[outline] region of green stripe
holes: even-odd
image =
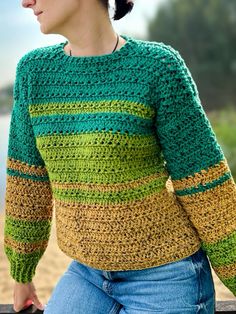
[[[111,134],[104,136],[93,133],[91,134],[86,134],[66,136],[55,136],[37,137],[37,144],[46,163],[51,181],[68,182],[82,182],[113,183],[124,182],[137,179],[141,177],[165,171],[164,166],[163,156],[154,136],[117,136]],[[59,173],[54,169],[63,169]]]
[[[134,168],[130,170],[136,170],[134,171],[123,171],[111,173],[103,173],[89,172],[85,169],[80,172],[73,173],[73,171],[67,173],[63,173],[54,172],[50,174],[50,182],[70,183],[77,182],[88,183],[109,184],[124,183],[133,180],[137,180],[143,177],[149,176],[158,173],[165,173],[162,165],[157,166],[137,169]],[[168,176],[164,179],[167,180]]]
[[[218,185],[223,183],[228,180],[232,178],[232,176],[231,172],[227,172],[222,176],[221,177],[206,184],[200,184],[196,187],[189,188],[181,190],[176,190],[176,194],[180,196],[189,195],[205,191],[213,188],[218,186]]]
[[[202,247],[207,253],[211,262],[212,266],[216,267],[228,265],[234,263],[236,263],[236,230],[229,235],[223,239],[216,242],[215,244],[207,243],[203,241],[201,245]]]
[[[87,170],[89,166],[93,168],[95,163],[96,168],[99,169],[105,167],[107,170],[110,167],[118,167],[116,171],[120,171],[119,166],[122,167],[123,163],[126,168],[141,162],[145,168],[145,163],[150,165],[155,164],[160,161],[161,157],[157,148],[153,146],[150,146],[145,149],[141,147],[137,148],[127,148],[123,147],[115,148],[111,147],[110,149],[103,147],[97,147],[90,145],[92,146],[80,147],[64,147],[63,151],[60,147],[46,149],[42,150],[42,154],[45,158],[47,166],[47,170],[56,165],[62,167],[62,169],[69,170],[78,169],[78,167],[86,167]]]
[[[34,253],[19,253],[14,250],[8,246],[4,245],[4,251],[10,262],[10,274],[12,278],[18,282],[26,283],[31,282],[35,274],[36,268],[38,263],[44,252],[45,251],[41,249],[33,252]]]
[[[37,137],[36,139],[38,148],[39,148],[42,156],[46,162],[48,170],[50,165],[50,161],[58,160],[58,154],[61,160],[65,159],[66,163],[71,159],[73,159],[75,163],[75,158],[80,162],[84,159],[88,164],[88,160],[93,160],[97,162],[100,160],[104,163],[108,164],[114,160],[133,160],[144,157],[159,158],[161,154],[161,147],[158,145],[154,136],[146,136],[142,135],[138,136],[129,136],[107,135],[100,134],[100,136],[96,133],[86,133],[88,134],[73,135],[47,136]]]
[[[96,175],[105,174],[109,175],[113,174],[114,175],[126,172],[127,173],[135,172],[139,171],[142,167],[147,169],[154,167],[160,167],[160,162],[158,158],[154,159],[155,158],[145,158],[147,159],[142,158],[134,160],[122,160],[122,156],[120,159],[115,159],[111,160],[101,159],[88,160],[84,159],[82,160],[72,160],[68,159],[57,161],[51,161],[47,163],[48,170],[55,168],[61,169],[61,172],[66,174],[69,180],[71,175],[75,174],[77,171],[78,177],[81,172],[90,173]]]
[[[19,253],[10,247],[6,245],[4,245],[4,249],[7,255],[11,257],[11,258],[19,263],[25,263],[27,260],[27,258],[32,265],[33,260],[35,259],[35,263],[37,261],[39,257],[41,257],[44,251],[45,250],[40,249],[33,251],[35,252],[25,253]]]
[[[58,103],[36,104],[38,105],[33,104],[29,105],[30,116],[33,117],[45,116],[49,115],[74,114],[86,113],[103,112],[116,112],[129,113],[137,116],[143,118],[153,118],[155,114],[154,109],[150,106],[145,105],[141,103],[124,100],[108,100],[104,101],[86,101],[82,102],[82,101],[78,102],[78,101],[71,103]]]
[[[57,148],[61,150],[61,148],[66,148],[70,149],[81,147],[81,150],[87,149],[90,151],[96,149],[102,149],[103,146],[106,151],[110,149],[120,149],[121,153],[124,149],[129,149],[128,154],[132,153],[132,151],[135,156],[134,150],[138,149],[142,150],[144,154],[153,146],[157,152],[161,152],[161,148],[158,144],[157,139],[154,135],[147,135],[141,134],[132,136],[123,134],[121,135],[117,133],[115,134],[110,133],[106,132],[92,132],[88,133],[73,134],[63,135],[56,135],[36,136],[37,145],[38,149],[43,150],[50,148],[51,149]]]
[[[28,221],[20,219],[16,219],[10,216],[6,216],[5,222],[4,233],[7,236],[9,236],[14,240],[19,242],[32,243],[40,241],[48,240],[50,234],[51,226],[51,220],[47,220],[35,221],[30,220]],[[34,218],[37,219],[37,217]]]
[[[6,171],[8,175],[22,178],[26,179],[30,179],[30,180],[42,182],[49,181],[49,179],[48,175],[44,176],[39,176],[27,174],[23,173],[19,171],[8,168],[7,167],[7,171]]]
[[[162,191],[165,187],[166,182],[167,178],[166,176],[159,178],[155,179],[150,182],[142,184],[142,185],[137,187],[120,191],[113,192],[111,191],[107,192],[93,191],[86,191],[78,189],[53,189],[53,192],[56,199],[65,200],[74,200],[78,201],[82,203],[91,204],[109,204],[107,203],[118,204],[125,203],[131,201],[141,200],[143,198],[152,194],[155,194]]]

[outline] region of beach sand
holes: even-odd
[[[35,276],[33,278],[33,283],[34,283],[39,300],[44,304],[47,303],[51,293],[53,289],[60,277],[66,270],[68,266],[72,259],[64,254],[59,248],[57,244],[56,238],[55,225],[55,215],[54,213],[52,228],[48,246],[44,254],[40,260],[37,267]],[[3,249],[3,239],[4,217],[4,212],[0,212],[0,232],[1,230],[0,239],[0,303],[2,304],[13,303],[13,290],[14,280],[10,277],[9,270],[9,263]],[[235,299],[234,295],[223,285],[212,269],[213,278],[215,286],[216,294],[216,300],[230,300]]]

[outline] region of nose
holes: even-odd
[[[22,7],[27,8],[33,5],[35,5],[36,0],[22,0]]]

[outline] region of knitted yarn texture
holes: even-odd
[[[211,264],[220,280],[236,295],[236,186],[226,159],[200,101],[198,90],[189,70],[179,52],[168,44],[139,40],[126,35],[120,35],[127,41],[120,49],[110,54],[91,56],[68,56],[63,49],[67,42],[34,49],[24,55],[17,64],[14,88],[14,101],[10,125],[7,165],[7,182],[5,204],[4,249],[10,263],[10,275],[18,282],[30,282],[35,274],[36,268],[48,245],[53,215],[55,210],[58,247],[68,256],[94,268],[110,271],[144,269],[176,261],[191,255],[201,247],[206,251]]]

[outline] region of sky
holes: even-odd
[[[39,22],[34,14],[32,9],[22,7],[22,0],[15,0],[5,1],[1,0],[0,3],[0,60],[0,89],[5,86],[14,81],[15,77],[15,72],[17,63],[22,56],[29,51],[35,48],[55,44],[63,41],[66,39],[62,35],[50,34],[41,34]],[[136,37],[146,38],[147,21],[154,16],[159,5],[166,0],[134,0],[134,6],[132,11],[120,20],[116,21],[111,20],[114,30],[120,34],[124,33]],[[110,16],[113,16],[114,1],[110,1],[111,8],[110,11]]]

